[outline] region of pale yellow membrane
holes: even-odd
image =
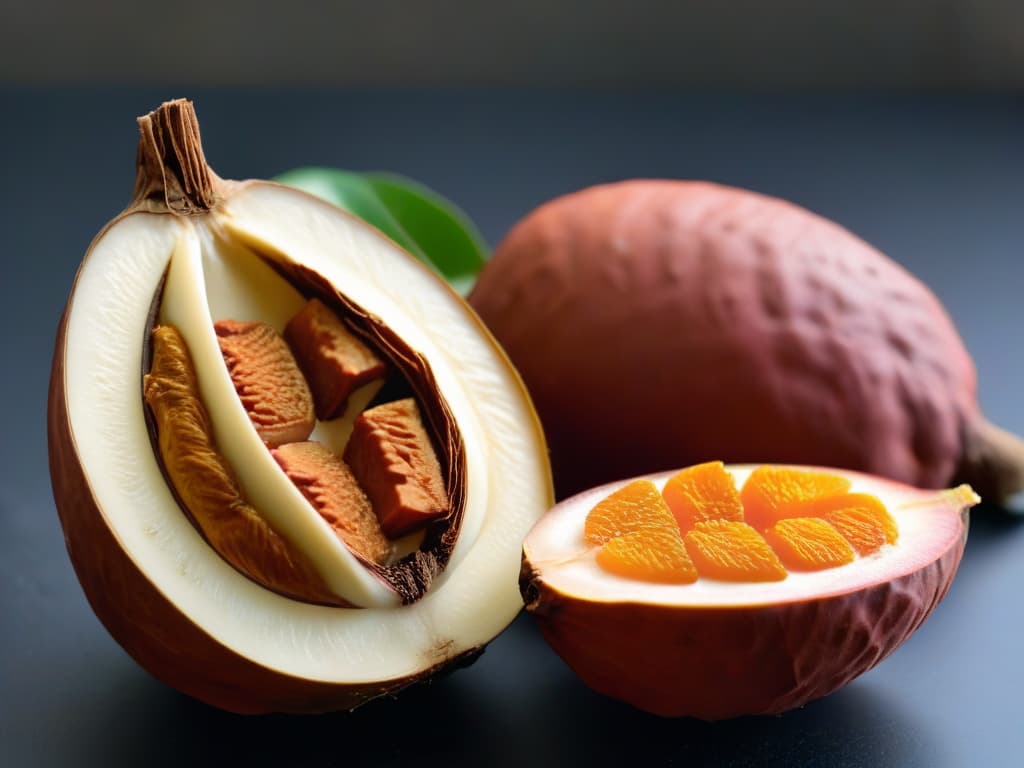
[[[332,592],[355,605],[383,607],[398,604],[398,596],[371,573],[352,554],[279,467],[255,430],[238,396],[222,356],[213,325],[212,309],[231,302],[226,297],[248,295],[252,304],[272,302],[258,290],[262,288],[273,294],[279,289],[269,281],[248,281],[248,269],[221,269],[217,280],[206,283],[203,264],[222,256],[212,251],[212,239],[206,240],[207,253],[204,259],[200,239],[188,232],[178,242],[172,256],[160,312],[160,322],[173,325],[181,332],[192,356],[203,401],[210,416],[216,445],[234,472],[250,505],[276,530],[305,555]],[[235,319],[262,320],[248,305],[232,307]],[[289,294],[282,287],[283,305]]]

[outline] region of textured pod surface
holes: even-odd
[[[977,407],[974,367],[951,321],[933,294],[908,272],[840,226],[787,202],[709,183],[641,180],[595,187],[554,200],[531,213],[508,234],[481,275],[470,301],[517,364],[530,390],[547,433],[559,496],[626,476],[718,458],[728,461],[807,463],[859,469],[925,488],[947,485],[960,469],[983,496],[1005,496],[1000,484],[964,467],[972,461],[974,436],[986,429]],[[1018,469],[1012,486],[1024,480]]]
[[[781,713],[833,692],[886,658],[922,624],[949,590],[962,555],[967,533],[965,506],[972,502],[851,473],[865,487],[899,509],[904,526],[900,546],[851,566],[817,574],[790,574],[785,581],[760,584],[729,584],[701,581],[693,585],[663,587],[602,574],[583,557],[573,562],[572,550],[580,548],[572,533],[589,508],[618,484],[583,493],[556,506],[530,533],[524,546],[520,586],[526,603],[548,642],[590,688],[659,715],[716,720],[744,715]],[[649,478],[661,486],[668,474]]]
[[[662,716],[690,716],[711,721],[749,714],[777,714],[833,692],[883,660],[916,630],[946,593],[955,572],[960,552],[953,551],[923,571],[849,595],[769,607],[760,611],[711,609],[683,612],[667,621],[662,608],[642,605],[581,604],[543,586],[527,591],[528,605],[549,644],[592,689]],[[650,637],[658,635],[658,653],[652,653]],[[672,681],[672,691],[666,691],[666,681]]]

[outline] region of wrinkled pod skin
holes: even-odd
[[[924,569],[865,590],[827,598],[779,604],[756,611],[732,608],[688,609],[668,618],[664,606],[591,602],[569,598],[535,578],[531,568],[525,566],[521,583],[527,606],[551,646],[591,689],[664,717],[688,716],[711,721],[746,715],[782,713],[833,692],[882,661],[909,637],[927,618],[949,589],[963,550],[967,530],[958,545]]]
[[[698,182],[638,180],[589,188],[542,205],[511,230],[481,275],[469,300],[517,365],[532,394],[548,438],[559,497],[618,478],[719,458],[729,462],[811,463],[860,470],[928,489],[969,481],[985,499],[1000,503],[1024,486],[1024,443],[985,421],[976,403],[976,371],[951,321],[934,295],[906,270],[836,224],[789,203],[742,190]]]

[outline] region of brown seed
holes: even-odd
[[[342,459],[318,442],[298,442],[282,446],[272,451],[272,455],[295,485],[349,548],[366,559],[379,563],[385,562],[390,555],[391,545],[381,529],[369,500],[358,484],[347,464]]]
[[[329,420],[344,414],[349,396],[358,388],[372,381],[384,378],[387,366],[373,351],[352,334],[335,314],[318,299],[312,299],[289,322],[284,331],[284,336],[309,384],[315,404],[317,417],[322,420]]]
[[[415,401],[409,398],[374,407],[364,412],[357,420],[344,456],[358,481],[369,497],[385,534],[391,538],[396,538],[449,514],[449,501],[441,475],[441,468],[423,424]]]
[[[315,424],[312,396],[305,380],[290,350],[282,338],[271,326],[264,323],[229,320],[215,322],[215,329],[222,354],[235,387],[244,407],[262,440],[272,447],[304,440],[309,436]]]
[[[157,326],[152,333],[152,366],[144,381],[144,396],[156,422],[160,452],[164,468],[182,504],[213,549],[238,570],[253,580],[279,592],[319,602],[339,602],[305,558],[269,525],[243,498],[239,486],[228,465],[215,447],[208,414],[200,399],[195,371],[186,345],[180,333],[173,326]]]

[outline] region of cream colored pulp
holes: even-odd
[[[550,503],[550,483],[541,443],[518,381],[457,297],[423,268],[367,227],[303,194],[267,184],[242,191],[214,215],[183,218],[139,212],[120,220],[96,241],[76,284],[68,319],[65,374],[70,425],[85,475],[109,527],[141,571],[186,616],[219,641],[256,663],[297,676],[335,682],[377,681],[405,677],[490,640],[521,608],[516,582],[522,537]],[[390,591],[357,563],[262,448],[237,399],[221,361],[218,376],[202,369],[219,356],[211,324],[218,315],[253,314],[279,327],[298,308],[296,294],[285,285],[270,285],[273,275],[242,269],[245,290],[207,290],[227,283],[241,253],[217,245],[226,235],[282,253],[324,276],[364,309],[380,317],[429,363],[465,440],[468,489],[463,526],[447,569],[420,602],[400,608]],[[170,262],[162,316],[182,329],[197,361],[204,398],[226,416],[213,426],[224,451],[256,508],[285,527],[334,589],[366,609],[342,609],[304,604],[270,592],[237,573],[208,546],[179,509],[164,481],[148,440],[141,394],[142,346],[150,303]]]

